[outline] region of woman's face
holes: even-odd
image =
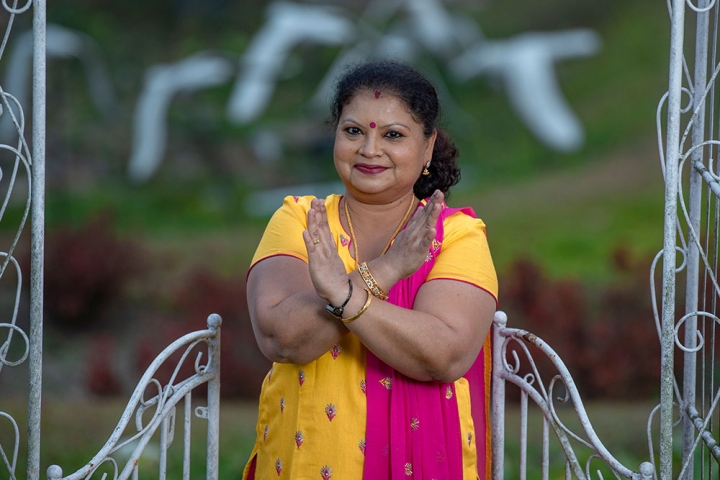
[[[425,139],[423,132],[423,126],[415,120],[402,100],[389,93],[360,90],[342,110],[335,135],[334,162],[338,173],[348,190],[355,198],[372,203],[387,203],[401,198],[411,191],[425,164],[431,159],[436,133]]]

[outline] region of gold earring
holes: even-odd
[[[428,169],[429,165],[430,167],[430,162],[428,162],[425,166],[422,172],[422,175],[427,176],[431,173],[430,172]]]

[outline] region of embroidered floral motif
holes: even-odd
[[[280,400],[280,408],[282,414],[284,411],[285,404],[285,400],[283,396]]]
[[[363,454],[364,455],[366,451],[366,439],[362,439],[359,443],[358,446],[361,451]]]
[[[332,469],[327,465],[326,465],[322,467],[320,471],[322,479],[325,480],[329,480],[332,476]]]
[[[440,242],[435,239],[432,242],[432,248],[434,252],[437,252],[439,249],[441,245],[441,242]]]
[[[304,383],[305,379],[305,374],[303,370],[301,368],[298,373],[299,386],[300,385],[301,387]]]
[[[431,261],[433,258],[433,253],[431,252],[429,252],[426,257],[425,261],[426,263]]]
[[[388,377],[382,378],[384,379],[379,380],[380,384],[384,386],[387,390],[391,390],[392,388],[392,378]]]
[[[362,379],[360,382],[360,387],[362,392],[366,395],[367,395],[367,384],[365,379]]]
[[[406,463],[405,466],[405,474],[406,476],[410,476],[413,474],[412,469],[412,464],[410,463]]]
[[[382,454],[384,457],[388,457],[390,452],[390,448],[389,445],[386,445],[382,450]]]
[[[436,459],[438,463],[439,463],[445,460],[445,456],[444,456],[443,452],[439,451],[436,451]]]
[[[325,412],[329,420],[332,421],[333,419],[336,415],[337,414],[337,410],[335,406],[331,403],[328,403],[325,408]]]
[[[301,431],[297,431],[295,435],[295,442],[298,449],[299,449],[302,444],[304,440],[304,436]]]
[[[340,238],[341,244],[343,247],[347,247],[349,245],[350,239],[346,236],[344,234],[340,234]]]
[[[331,351],[330,351],[333,358],[333,359],[337,359],[340,354],[342,351],[342,347],[340,343],[338,343],[332,347]]]
[[[469,446],[471,446],[471,441],[472,443],[473,436],[472,432],[469,432],[467,436],[468,447]]]
[[[269,429],[269,425],[266,425],[264,429],[263,440],[264,441],[266,441]]]
[[[278,476],[280,476],[280,475],[282,471],[282,462],[280,458],[278,458],[275,463],[275,468]]]
[[[412,430],[414,431],[418,429],[419,427],[419,419],[414,417],[411,420],[410,425]]]
[[[452,386],[448,386],[446,390],[446,395],[445,395],[448,400],[452,398],[453,396]]]

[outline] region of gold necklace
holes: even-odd
[[[384,255],[390,247],[395,237],[397,236],[408,217],[413,207],[415,198],[412,195],[411,202],[408,208],[397,227],[387,243],[380,256]],[[351,240],[353,244],[356,264],[359,264],[359,256],[357,243],[347,203],[347,196],[344,199],[344,209],[350,230]]]

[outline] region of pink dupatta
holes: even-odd
[[[367,416],[364,480],[377,480],[406,478],[458,480],[463,478],[462,440],[476,443],[478,473],[482,479],[489,470],[489,449],[490,441],[488,426],[489,341],[484,346],[470,370],[464,376],[470,385],[471,407],[475,431],[470,438],[462,436],[455,388],[453,383],[422,382],[411,379],[398,372],[367,350],[366,369]],[[401,280],[390,289],[388,302],[406,308],[412,308],[416,295],[433,266],[436,255],[440,253],[444,233],[443,219],[459,211],[475,218],[472,208],[454,209],[444,207],[437,224],[436,246],[431,247],[428,258],[421,268],[409,278]]]

